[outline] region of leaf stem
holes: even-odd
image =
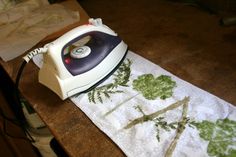
[[[188,102],[184,102],[183,108],[181,121],[178,124],[176,131],[176,135],[175,137],[168,148],[166,152],[165,157],[171,157],[176,147],[178,141],[181,135],[185,129],[185,125],[188,123],[187,114],[188,106]]]
[[[110,114],[120,107],[121,106],[132,99],[140,94],[141,93],[138,93],[132,96],[127,99],[126,99],[117,105],[109,111],[104,114],[104,117],[108,116]]]
[[[176,108],[184,104],[187,104],[189,101],[189,97],[185,97],[184,99],[176,102],[161,110],[160,110],[148,115],[145,115],[141,117],[134,120],[124,127],[124,129],[128,129],[132,127],[137,124],[150,120],[152,120],[161,114],[162,114],[168,111],[169,110],[175,109]]]

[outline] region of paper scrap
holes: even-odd
[[[0,52],[0,56],[4,61],[8,61],[22,54],[34,46],[34,45],[47,36],[79,20],[79,13],[68,10],[66,10],[63,6],[59,4],[47,5],[41,5],[34,0],[30,1],[26,1],[28,2],[23,5],[14,7],[6,12],[0,14],[0,47],[1,51]]]

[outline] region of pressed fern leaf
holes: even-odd
[[[131,71],[130,67],[132,62],[128,59],[126,59],[120,66],[113,76],[114,76],[113,81],[113,82],[96,88],[89,92],[88,94],[88,98],[89,102],[92,102],[96,104],[98,102],[103,103],[103,101],[105,98],[109,99],[111,94],[122,93],[123,91],[117,89],[119,86],[128,87],[127,83],[129,82],[130,75]]]

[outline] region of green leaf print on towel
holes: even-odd
[[[144,97],[149,100],[154,100],[158,97],[160,97],[160,99],[165,99],[171,97],[173,93],[173,89],[176,85],[176,82],[172,81],[171,77],[170,76],[162,75],[156,78],[151,74],[145,74],[140,76],[135,80],[133,82],[133,89],[137,90],[137,91],[141,92]]]
[[[131,71],[130,67],[132,63],[131,60],[128,59],[123,62],[113,76],[114,76],[113,83],[110,83],[96,88],[89,92],[88,95],[89,102],[92,102],[96,104],[99,100],[100,103],[103,103],[103,100],[106,98],[110,98],[110,95],[113,94],[118,93],[122,93],[123,91],[117,89],[119,86],[128,87],[127,83],[129,82],[130,75]]]
[[[236,155],[236,122],[227,118],[225,119],[219,119],[215,122],[216,123],[205,120],[201,122],[197,122],[191,123],[198,129],[199,133],[199,136],[203,139],[209,142],[207,150],[209,156],[222,157],[235,157]]]
[[[143,74],[133,81],[132,85],[134,90],[138,91],[138,93],[126,99],[117,105],[105,114],[104,116],[106,116],[110,114],[120,107],[121,106],[132,99],[141,94],[147,99],[150,100],[154,100],[158,98],[158,97],[161,99],[165,99],[171,97],[173,93],[173,88],[176,87],[176,82],[172,80],[170,76],[165,75],[161,75],[156,78],[151,74]]]
[[[178,141],[180,138],[186,127],[186,124],[190,123],[190,119],[187,116],[188,106],[190,99],[189,97],[185,97],[185,98],[174,103],[162,109],[148,115],[147,116],[139,105],[135,107],[141,114],[142,112],[142,116],[133,120],[123,128],[126,129],[130,129],[130,128],[135,126],[135,125],[143,123],[143,122],[152,121],[155,123],[156,129],[156,137],[159,142],[160,140],[160,131],[161,129],[165,131],[167,131],[176,130],[176,134],[166,151],[165,156],[166,157],[171,157],[177,145]],[[175,121],[170,123],[168,123],[163,119],[166,117],[161,117],[160,115],[169,111],[177,108],[181,106],[183,106],[182,113],[182,115],[179,121]]]

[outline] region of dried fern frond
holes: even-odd
[[[117,89],[119,86],[128,87],[127,83],[129,82],[129,78],[130,78],[131,71],[130,67],[132,62],[131,61],[130,59],[126,59],[120,66],[115,73],[114,75],[113,73],[114,79],[113,77],[113,82],[96,88],[89,92],[88,94],[88,98],[89,102],[92,102],[96,104],[98,102],[103,103],[103,100],[107,98],[107,99],[111,97],[110,96],[111,94],[122,93],[123,91]]]

